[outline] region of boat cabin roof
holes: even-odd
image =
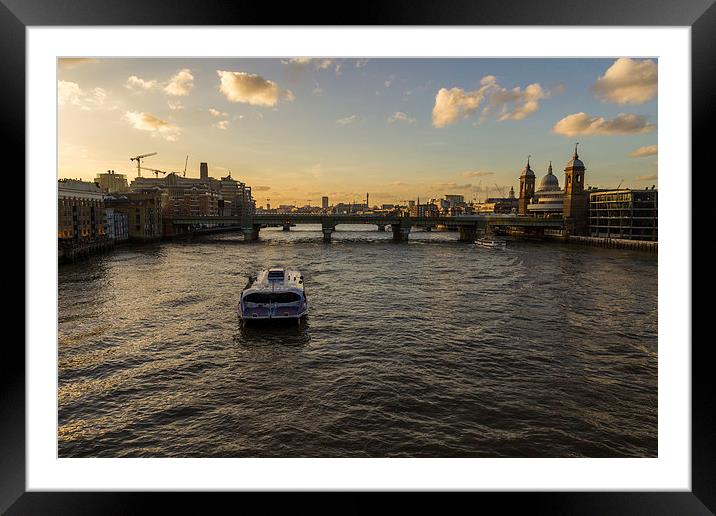
[[[244,293],[274,291],[288,291],[303,292],[304,288],[303,283],[303,277],[300,271],[281,268],[273,268],[260,271],[257,275],[256,279],[248,288],[244,290]]]

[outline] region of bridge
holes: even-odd
[[[214,226],[231,226],[242,232],[246,241],[257,240],[262,227],[281,226],[285,231],[298,224],[321,224],[324,242],[330,242],[332,234],[340,224],[367,224],[377,226],[379,231],[385,231],[390,225],[395,241],[407,241],[412,227],[421,227],[428,230],[440,225],[453,229],[459,229],[459,241],[474,241],[478,234],[482,232],[489,234],[499,230],[517,230],[527,234],[539,236],[543,235],[545,229],[558,230],[563,228],[563,219],[513,215],[488,214],[484,215],[411,217],[397,215],[349,214],[259,214],[244,217],[230,216],[179,216],[170,220],[178,232],[190,231],[191,226],[210,224]]]

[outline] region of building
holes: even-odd
[[[588,192],[589,198],[589,235],[595,237],[636,240],[658,241],[658,190],[653,189],[633,190],[629,189],[593,191]]]
[[[74,245],[94,242],[106,239],[104,209],[104,196],[99,186],[94,183],[71,179],[60,179],[58,183],[58,239],[61,245],[66,244]]]
[[[444,199],[448,205],[448,208],[452,208],[456,206],[463,205],[465,204],[464,197],[463,195],[449,194],[444,195]]]
[[[329,207],[329,199],[327,196],[323,196],[322,199],[322,208],[323,210],[327,210]]]
[[[196,212],[193,206],[200,202],[205,202],[205,213],[221,212],[225,216],[241,217],[255,213],[255,201],[252,196],[251,188],[244,183],[231,177],[231,173],[221,179],[217,179],[208,176],[208,165],[205,161],[200,164],[200,178],[188,178],[175,173],[170,173],[161,178],[137,177],[132,181],[131,186],[132,191],[141,192],[152,192],[158,189],[162,192],[164,216],[169,218]],[[206,201],[197,200],[202,194]]]
[[[105,209],[105,228],[107,237],[115,242],[125,241],[129,238],[128,227],[128,218],[126,213],[119,212],[110,206]]]
[[[158,190],[141,192],[131,192],[105,197],[105,204],[113,209],[115,213],[121,213],[127,216],[128,236],[131,240],[145,241],[157,239],[163,236],[162,198],[162,192]]]
[[[527,206],[527,213],[530,215],[544,217],[562,217],[563,209],[564,192],[560,187],[558,178],[553,173],[551,160],[546,175],[542,177],[539,183],[531,201]]]
[[[126,174],[118,174],[113,170],[109,170],[105,173],[98,173],[95,181],[103,192],[112,194],[115,193],[120,193],[129,191],[129,188]]]
[[[527,207],[531,202],[535,192],[535,174],[531,169],[529,160],[530,156],[528,156],[527,163],[519,178],[520,182],[520,189],[518,201],[518,213],[521,215],[528,215]]]
[[[364,203],[339,203],[334,206],[332,211],[336,214],[344,214],[361,213],[368,210],[368,205]]]
[[[418,203],[410,207],[409,208],[409,217],[437,217],[439,214],[439,210],[437,205],[429,203],[427,204],[422,204]]]
[[[564,227],[567,233],[571,235],[586,235],[588,230],[589,220],[588,221],[589,198],[584,189],[585,167],[583,163],[579,158],[576,143],[573,158],[567,164],[565,168],[565,187],[563,199],[563,209]]]

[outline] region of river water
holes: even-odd
[[[393,243],[390,232],[381,233],[369,226],[339,226],[331,244],[322,244],[320,226],[299,226],[288,232],[264,228],[258,242],[244,242],[240,234],[208,235],[185,241],[122,247],[87,261],[59,267],[58,435],[59,457],[614,457],[656,457],[657,453],[657,256],[630,251],[536,242],[510,242],[505,250],[485,249],[457,241],[457,232],[411,232],[409,243]],[[237,315],[238,298],[249,274],[275,264],[293,267],[303,272],[310,309],[306,323],[275,328],[241,328]]]

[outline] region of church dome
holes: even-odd
[[[531,170],[529,160],[529,155],[528,158],[527,163],[520,177],[535,177],[535,173]]]
[[[575,150],[574,154],[572,158],[567,164],[565,169],[575,168],[579,169],[579,168],[583,169],[585,168],[583,163],[579,158],[577,151],[577,145],[575,145]]]
[[[545,176],[541,178],[538,189],[540,191],[555,191],[560,190],[559,181],[557,177],[553,173],[551,161],[550,162],[548,172]]]

